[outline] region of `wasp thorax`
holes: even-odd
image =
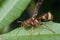
[[[49,12],[45,14],[42,16],[42,21],[52,21],[53,19],[53,15]]]

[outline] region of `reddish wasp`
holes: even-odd
[[[26,28],[29,26],[27,25],[32,25],[34,27],[39,27],[40,24],[44,25],[45,26],[47,27],[46,28],[47,28],[54,33],[55,33],[52,29],[48,28],[46,25],[40,22],[42,22],[42,20],[45,21],[52,21],[53,20],[53,16],[49,11],[48,13],[44,13],[44,14],[39,16],[36,18],[33,17],[28,19],[23,22],[21,21],[17,21],[20,22],[23,27]]]
[[[18,24],[20,22],[23,27],[25,28],[29,27],[27,26],[29,25],[33,26],[31,28],[31,32],[33,28],[36,27],[38,28],[39,26],[39,24],[40,26],[42,21],[40,20],[47,21],[52,21],[53,20],[53,16],[50,12],[46,13],[45,13],[41,15],[36,18],[35,17],[37,14],[39,8],[43,1],[44,0],[38,0],[38,1],[33,12],[33,13],[32,17],[22,22],[22,21],[18,21]],[[55,33],[52,29],[48,27],[44,24],[42,23],[44,26],[54,33]]]

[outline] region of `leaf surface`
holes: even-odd
[[[0,28],[1,30],[4,26],[5,27],[10,24],[19,17],[24,10],[27,6],[29,4],[30,0],[3,0],[5,2],[2,2],[2,0],[1,0],[1,2],[2,3],[0,9]]]
[[[28,30],[27,28],[27,30],[22,27],[17,28],[10,32],[5,34],[0,35],[0,39],[5,40],[60,40],[60,30],[59,32],[60,28],[60,24],[52,22],[46,22],[45,24],[49,27],[53,29],[55,32],[56,33],[53,33],[50,31],[44,28],[43,25],[40,25],[39,27],[39,31],[38,28],[33,29],[32,31],[32,35],[30,35],[30,29]],[[40,35],[38,35],[38,30],[40,33]]]

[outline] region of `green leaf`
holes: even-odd
[[[0,10],[0,29],[1,29],[6,26],[10,24],[19,17],[24,10],[27,6],[29,4],[30,0],[3,0],[4,2],[1,3],[5,3],[1,5]],[[2,0],[1,0],[1,1],[2,1]]]
[[[52,22],[45,22],[46,25],[51,28],[56,32],[54,33],[51,32],[51,31],[44,28],[43,25],[40,25],[39,28],[40,29],[36,28],[32,30],[32,36],[30,33],[31,30],[29,29],[30,30],[26,29],[22,28],[24,27],[14,29],[14,30],[8,33],[0,35],[0,39],[3,40],[60,40],[60,24]],[[38,35],[38,30],[40,32],[40,35]]]
[[[6,32],[10,31],[9,25],[7,26],[6,26],[1,29],[0,30],[0,34],[6,33]]]

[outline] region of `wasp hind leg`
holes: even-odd
[[[53,31],[51,27],[50,29],[47,25],[43,24],[42,24],[44,28],[45,28],[51,31],[51,32],[55,33],[55,31]]]

